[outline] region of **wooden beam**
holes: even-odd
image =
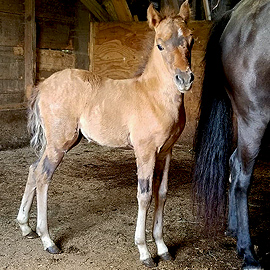
[[[98,20],[102,22],[102,21],[107,22],[107,21],[111,21],[111,17],[106,10],[104,10],[102,6],[95,0],[81,0],[81,1],[88,9]]]
[[[111,0],[113,4],[115,11],[118,17],[119,21],[133,21],[133,18],[127,3],[126,0]]]
[[[113,4],[111,0],[106,0],[102,2],[104,3],[103,4],[106,10],[110,15],[112,17],[113,21],[117,21],[119,20],[117,15]]]
[[[89,71],[93,72],[94,70],[94,54],[95,38],[95,31],[96,23],[94,22],[90,22],[90,28],[89,47],[88,45],[89,53]]]
[[[25,95],[26,99],[29,99],[31,95],[33,86],[34,86],[36,78],[36,35],[35,12],[35,0],[25,0],[25,36],[24,40],[25,46],[24,51],[25,49],[24,55],[25,53]]]

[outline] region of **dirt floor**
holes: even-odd
[[[136,194],[137,188],[135,158],[132,151],[104,148],[84,142],[69,152],[55,174],[49,190],[49,205],[48,216],[51,235],[63,252],[59,255],[51,255],[43,251],[40,239],[24,239],[15,220],[20,203],[27,177],[29,165],[35,161],[35,156],[30,148],[25,148],[14,150],[0,151],[0,261],[0,269],[24,269],[28,270],[45,269],[80,269],[147,269],[139,262],[139,256],[134,240],[137,210],[137,203]],[[202,232],[202,226],[193,215],[193,205],[190,192],[191,184],[192,153],[187,146],[176,145],[173,154],[173,159],[171,164],[169,190],[164,219],[164,236],[171,253],[175,259],[171,262],[158,262],[158,269],[240,269],[242,262],[237,256],[235,249],[235,241],[221,234],[215,237],[205,236]],[[257,165],[250,200],[250,213],[252,238],[257,250],[258,256],[266,269],[270,269],[270,169],[269,160],[262,159]],[[152,255],[158,261],[155,247],[151,234],[151,226],[153,209],[151,207],[147,229],[147,238]],[[35,229],[36,215],[36,205],[34,203],[31,214],[31,226]]]

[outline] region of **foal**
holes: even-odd
[[[183,131],[185,123],[185,115],[183,94],[190,89],[194,77],[190,69],[190,53],[192,45],[192,34],[186,25],[190,11],[187,0],[181,7],[177,15],[162,15],[150,5],[147,12],[149,26],[156,31],[154,45],[149,60],[142,75],[131,79],[121,80],[115,80],[100,77],[88,71],[72,69],[63,70],[54,74],[38,85],[34,92],[30,103],[29,126],[32,136],[31,144],[40,154],[39,160],[30,166],[28,179],[17,219],[24,236],[32,237],[36,235],[29,226],[29,212],[35,192],[37,197],[37,221],[36,232],[40,236],[45,250],[53,254],[61,252],[49,236],[47,221],[47,192],[50,181],[55,170],[60,163],[65,153],[78,143],[82,135],[88,139],[102,145],[114,147],[129,147],[135,150],[138,180],[138,214],[135,238],[135,242],[139,249],[140,259],[146,266],[151,267],[155,266],[147,247],[145,237],[146,217],[153,193],[155,197],[155,206],[153,234],[157,247],[158,256],[169,261],[171,257],[163,240],[162,224],[164,204],[166,197],[169,165],[173,145]]]

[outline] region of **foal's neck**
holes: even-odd
[[[145,67],[144,71],[140,77],[140,81],[141,79],[143,81],[145,85],[149,85],[149,87],[156,87],[157,90],[164,91],[166,92],[169,91],[174,94],[178,92],[177,88],[176,87],[171,74],[169,73],[168,68],[164,62],[163,58],[160,52],[156,47],[156,43],[153,49],[152,50],[148,61]]]
[[[173,101],[179,104],[183,101],[183,96],[178,90],[173,80],[172,75],[169,71],[159,50],[157,49],[155,44],[152,50],[148,61],[142,74],[139,79],[145,86],[146,91],[154,91],[158,93],[158,95],[162,94],[168,100]]]

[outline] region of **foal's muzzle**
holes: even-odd
[[[182,94],[190,89],[192,84],[194,80],[194,76],[190,69],[189,69],[185,72],[178,70],[177,71],[175,75],[174,81],[178,89]]]

